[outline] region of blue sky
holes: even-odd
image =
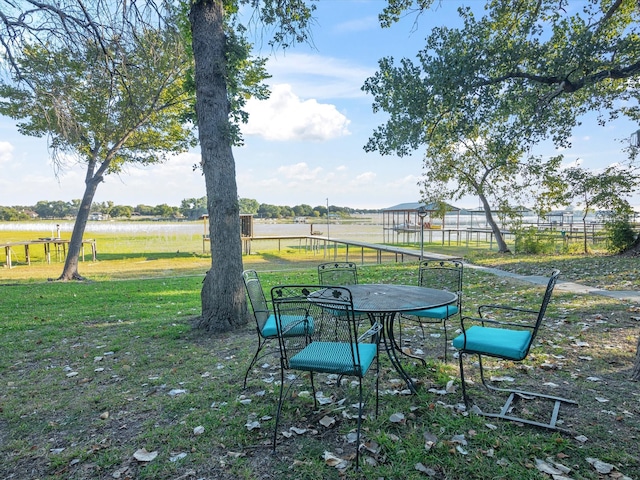
[[[299,45],[285,52],[274,52],[265,44],[257,53],[270,57],[267,67],[270,73],[271,98],[264,102],[251,101],[248,107],[250,121],[243,129],[246,144],[234,150],[239,196],[253,198],[260,202],[281,205],[309,204],[313,206],[326,204],[364,208],[381,208],[420,199],[421,153],[417,152],[411,157],[398,158],[363,152],[363,147],[374,129],[385,121],[385,114],[371,112],[372,99],[360,90],[365,79],[375,73],[378,59],[387,56],[414,58],[434,25],[458,25],[455,9],[465,1],[447,0],[438,8],[419,17],[409,16],[389,29],[381,30],[376,17],[387,2],[383,0],[322,0],[317,3],[316,24],[313,30],[313,45]],[[69,166],[55,178],[45,139],[21,137],[11,119],[0,116],[0,205],[31,205],[40,200],[68,200],[81,198],[84,188],[84,169],[80,166]],[[191,166],[199,162],[198,149],[172,159],[163,165],[142,168],[130,167],[119,176],[109,176],[98,188],[94,201],[112,200],[117,204],[179,205],[181,199],[205,196],[204,177]],[[583,167],[597,169],[625,159],[620,141],[639,127],[623,119],[601,128],[590,115],[573,134],[573,149],[564,152],[566,163],[581,159]],[[477,208],[477,199],[465,198],[456,205]],[[465,2],[480,10],[485,2],[472,0]],[[542,145],[538,149],[541,154],[554,154],[550,147]],[[640,206],[640,196],[631,201]]]

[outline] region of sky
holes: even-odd
[[[354,208],[383,208],[420,199],[420,180],[422,176],[422,156],[420,151],[409,157],[382,156],[364,151],[363,147],[375,129],[386,121],[385,114],[372,112],[372,97],[361,90],[365,80],[376,72],[379,59],[386,56],[414,58],[435,25],[458,25],[456,7],[467,4],[480,11],[485,2],[478,0],[445,0],[435,9],[418,17],[409,16],[389,29],[380,29],[377,16],[387,3],[383,0],[322,0],[317,3],[312,45],[298,45],[286,51],[274,51],[262,40],[256,48],[256,54],[270,57],[266,68],[272,76],[267,82],[272,92],[268,101],[250,101],[247,107],[251,120],[242,127],[244,146],[234,148],[239,197],[256,199],[260,203],[295,206],[299,204],[348,206]],[[20,136],[12,119],[0,115],[0,206],[33,205],[40,201],[69,200],[82,198],[85,172],[81,165],[70,165],[56,175],[49,157],[46,139]],[[166,204],[178,207],[183,199],[205,197],[204,176],[192,166],[200,162],[197,148],[160,165],[141,167],[129,166],[122,174],[108,176],[98,188],[93,201],[135,206]],[[597,169],[625,159],[621,141],[639,128],[623,118],[602,128],[593,116],[584,117],[582,126],[573,131],[572,149],[564,151],[566,164],[580,160],[584,168]],[[478,199],[468,197],[454,203],[459,207],[478,208]],[[538,153],[549,155],[556,153],[551,146],[540,145]],[[640,205],[640,196],[632,199],[633,205]]]

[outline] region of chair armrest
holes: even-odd
[[[298,326],[302,324],[305,324],[305,331],[308,330],[309,324],[310,324],[309,319],[308,317],[304,317],[297,321],[287,323],[285,327],[282,332],[278,331],[279,335],[286,336],[287,333],[292,330]]]
[[[515,327],[523,329],[527,328],[532,330],[536,325],[529,325],[522,323],[509,322],[479,317],[461,317],[461,323],[463,334],[465,334],[465,330],[469,328],[465,325],[465,322],[471,322],[480,324],[483,326],[487,326],[484,324],[489,324],[494,325],[499,328],[500,327]],[[517,310],[519,311],[523,311],[526,313],[537,313],[539,312],[527,310]]]
[[[478,313],[481,319],[483,316],[482,310],[487,309],[495,310],[497,309],[510,311],[524,313],[539,314],[538,310],[534,310],[517,307],[513,307],[504,305],[490,304],[487,304],[478,306]]]
[[[360,343],[366,338],[371,337],[378,335],[380,331],[381,331],[383,326],[380,322],[376,321],[369,329],[358,337],[357,342]]]

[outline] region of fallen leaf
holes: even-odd
[[[585,459],[595,468],[598,473],[603,474],[608,474],[614,469],[613,465],[602,461],[596,458],[589,457]]]
[[[193,429],[194,436],[195,435],[200,435],[204,433],[205,429],[203,426],[198,426]]]
[[[259,421],[250,421],[245,424],[245,427],[250,431],[257,429],[260,429],[260,425],[261,426]]]
[[[149,452],[144,448],[138,450],[133,454],[134,458],[140,462],[149,462],[153,460],[157,457],[158,453],[157,451]]]
[[[392,414],[389,419],[392,423],[403,423],[405,422],[405,418],[404,414],[403,414],[399,412]]]
[[[558,475],[563,473],[558,469],[554,467],[548,463],[540,459],[535,458],[535,465],[538,470],[546,474],[551,475]]]
[[[428,451],[435,446],[438,440],[438,437],[428,432],[424,432],[423,434],[425,441],[425,449]]]
[[[325,451],[323,457],[326,465],[340,469],[345,469],[348,465],[348,461],[338,457],[329,451]]]
[[[319,423],[325,427],[327,428],[331,427],[336,424],[335,423],[336,421],[334,417],[324,416],[324,417],[320,419]]]
[[[423,463],[418,463],[414,466],[416,470],[429,476],[434,477],[436,476],[436,471],[430,467],[426,467]]]

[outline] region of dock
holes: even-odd
[[[12,268],[13,264],[14,248],[23,246],[24,250],[25,261],[27,265],[31,265],[31,253],[30,246],[43,245],[45,260],[47,264],[51,264],[52,252],[54,252],[57,261],[63,261],[66,257],[67,246],[71,240],[54,237],[49,238],[41,238],[33,240],[10,242],[0,244],[0,248],[4,248],[5,254],[5,267]],[[97,252],[96,247],[96,241],[93,239],[82,240],[82,246],[81,255],[83,262],[85,258],[85,245],[89,245],[91,249],[92,260],[96,261]]]
[[[325,250],[334,262],[338,259],[338,245],[346,246],[345,261],[353,261],[354,256],[360,258],[360,263],[364,263],[365,250],[372,250],[376,252],[376,263],[382,263],[383,254],[393,255],[396,262],[404,262],[406,258],[412,261],[420,260],[421,254],[419,250],[351,240],[347,240],[314,235],[289,235],[285,236],[255,236],[242,238],[243,248],[243,254],[250,255],[254,243],[265,241],[277,242],[279,251],[281,250],[283,241],[290,245],[292,240],[298,240],[298,248],[313,251]],[[428,252],[423,252],[422,258],[433,260],[458,260],[462,257]]]

